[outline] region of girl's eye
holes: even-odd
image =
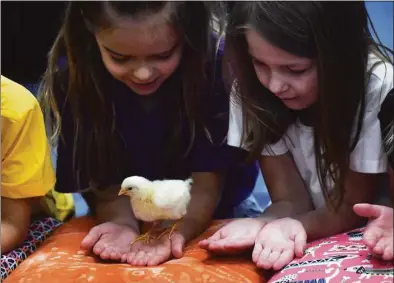
[[[253,58],[252,61],[255,66],[261,67],[265,67],[266,65],[260,61],[257,60]]]
[[[116,62],[120,63],[124,63],[125,62],[129,59],[128,57],[118,56],[110,55],[111,59]]]
[[[154,56],[155,59],[160,60],[166,60],[170,58],[172,56],[173,52],[172,50],[168,52],[167,52],[157,55]]]
[[[291,73],[292,74],[296,75],[300,75],[306,72],[309,68],[298,69],[292,68],[287,67],[287,71]]]

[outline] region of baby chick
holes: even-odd
[[[152,230],[160,221],[167,220],[177,220],[170,230],[169,237],[170,238],[178,222],[185,216],[191,197],[190,191],[191,189],[192,179],[190,178],[186,180],[159,180],[151,181],[139,176],[133,176],[127,178],[123,181],[118,195],[126,195],[130,197],[130,203],[136,218],[143,221],[152,223],[152,228],[146,233],[136,238],[132,243],[140,240],[144,240],[148,243],[152,237],[150,234]],[[159,238],[166,233],[164,232],[157,238]]]

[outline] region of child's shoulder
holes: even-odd
[[[368,72],[370,76],[368,82],[366,96],[367,111],[372,111],[376,107],[380,106],[391,89],[393,89],[394,74],[394,70],[393,65],[389,62],[384,61],[374,54],[370,53],[368,61]]]
[[[27,89],[21,85],[11,80],[4,76],[1,76],[1,116],[14,121],[18,121],[24,118],[29,112],[40,108],[37,100],[31,92]]]
[[[384,60],[379,57],[375,54],[371,52],[368,57],[368,70],[370,74],[374,77],[382,84],[388,84],[393,83],[393,65],[389,62],[384,59]]]

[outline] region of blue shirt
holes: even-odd
[[[229,96],[224,87],[221,74],[221,62],[222,52],[219,52],[217,61],[216,76],[213,88],[208,88],[204,94],[204,116],[205,124],[210,133],[213,143],[211,143],[203,129],[198,127],[193,145],[189,154],[182,160],[174,162],[169,175],[163,173],[161,160],[166,143],[167,133],[174,127],[169,122],[169,115],[178,111],[177,107],[173,100],[174,92],[180,91],[180,74],[177,70],[160,88],[157,93],[153,94],[160,101],[147,111],[141,104],[142,97],[136,94],[125,85],[107,73],[104,92],[110,95],[113,100],[116,116],[116,127],[124,142],[123,154],[127,161],[121,175],[108,180],[108,184],[120,184],[125,177],[136,175],[142,176],[151,180],[166,178],[187,178],[193,172],[214,172],[218,170],[226,170],[226,176],[222,196],[215,215],[216,218],[223,218],[232,217],[232,209],[252,193],[256,181],[258,170],[257,164],[247,165],[241,164],[242,158],[246,153],[241,149],[228,146],[225,139],[227,134],[229,121]],[[85,173],[81,172],[78,188],[73,171],[73,157],[74,125],[69,107],[64,102],[65,93],[56,93],[57,101],[62,117],[62,130],[58,145],[57,172],[57,181],[55,189],[60,192],[75,192],[88,186],[89,182]],[[185,115],[182,121],[184,128],[181,145],[182,149],[186,149],[190,140],[190,133]]]

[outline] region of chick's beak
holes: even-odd
[[[128,190],[127,188],[121,188],[121,189],[118,194],[118,196],[125,195]]]

